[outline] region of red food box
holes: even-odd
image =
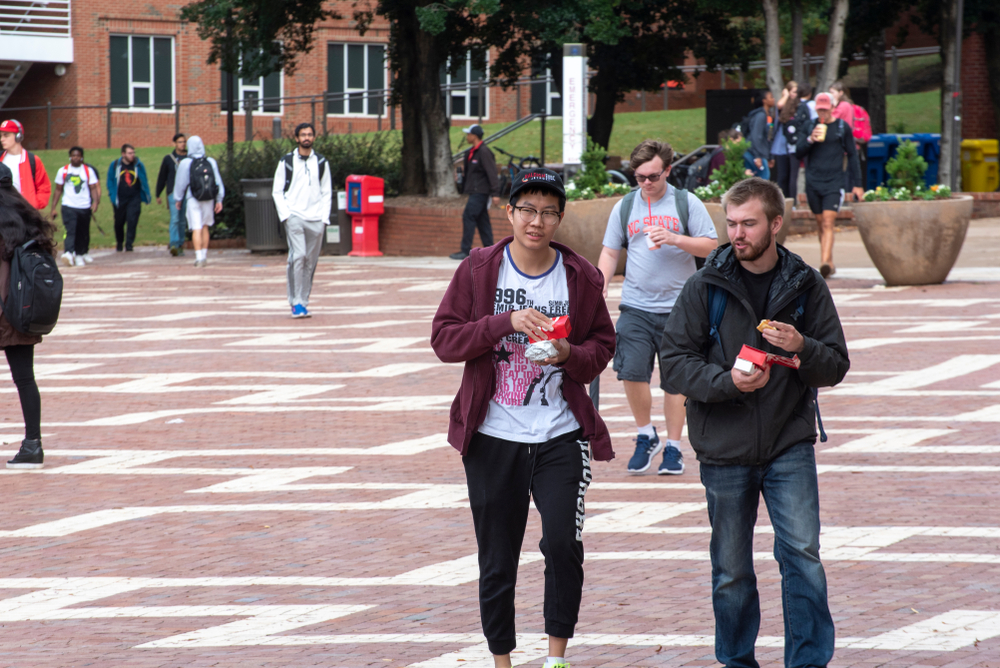
[[[567,338],[571,331],[571,327],[570,320],[568,315],[563,315],[552,319],[552,324],[553,330],[547,333],[547,339],[550,340]]]
[[[791,368],[798,369],[801,363],[796,354],[790,358],[773,354],[745,345],[743,345],[736,361],[735,368],[745,373],[750,374],[753,368],[746,368],[746,362],[762,369],[768,368],[773,364],[777,364]]]

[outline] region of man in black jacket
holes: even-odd
[[[466,151],[463,172],[463,194],[468,194],[469,198],[463,213],[463,233],[460,251],[450,255],[451,259],[462,260],[469,256],[472,245],[474,233],[478,229],[483,248],[493,245],[493,233],[488,211],[491,196],[495,207],[500,205],[500,190],[495,158],[492,152],[483,142],[484,130],[477,124],[463,129],[471,148]]]
[[[826,666],[834,651],[834,628],[827,601],[826,579],[819,555],[819,514],[817,474],[814,453],[816,413],[814,388],[837,385],[850,367],[843,329],[825,281],[799,257],[776,244],[775,237],[782,224],[783,196],[777,185],[756,177],[736,183],[723,198],[730,241],[707,258],[706,266],[687,281],[665,326],[661,357],[669,382],[688,398],[689,439],[699,461],[711,527],[712,594],[716,623],[716,657],[726,667],[755,668],[754,647],[761,618],[753,564],[753,537],[760,495],[764,497],[773,528],[775,556],[781,566],[785,627],[785,666]],[[733,367],[743,344],[784,356],[799,355],[800,368],[755,368],[748,375]],[[766,319],[769,328],[758,331],[758,323]]]
[[[183,255],[183,246],[185,238],[186,222],[185,216],[186,208],[183,201],[181,209],[177,209],[173,196],[177,167],[187,155],[185,134],[174,134],[173,140],[175,150],[163,158],[158,176],[156,190],[156,198],[157,204],[162,204],[161,195],[165,188],[167,193],[168,208],[170,212],[169,237],[169,249],[172,256]]]
[[[829,94],[822,93],[816,96],[815,108],[818,118],[806,125],[797,138],[795,152],[798,159],[806,159],[806,193],[810,208],[816,217],[821,245],[821,273],[824,279],[836,272],[832,256],[835,220],[845,195],[845,176],[854,196],[860,199],[863,193],[859,160],[851,127],[841,119],[834,119],[832,113],[832,102]]]

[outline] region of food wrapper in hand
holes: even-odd
[[[530,344],[525,350],[525,355],[526,359],[537,363],[549,358],[557,357],[558,353],[553,343],[547,339]]]

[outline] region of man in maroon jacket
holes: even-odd
[[[491,247],[473,250],[457,270],[434,319],[431,343],[438,357],[446,363],[465,362],[463,381],[450,413],[449,441],[463,456],[479,552],[481,620],[497,668],[511,667],[510,652],[515,648],[514,595],[518,563],[531,497],[542,518],[543,538],[539,546],[545,559],[545,629],[550,638],[547,668],[564,665],[565,648],[577,622],[583,583],[583,548],[584,496],[591,479],[590,457],[606,462],[614,457],[609,433],[584,388],[605,368],[614,354],[615,331],[603,297],[603,277],[592,264],[552,239],[563,218],[566,200],[562,180],[553,171],[538,168],[525,170],[515,177],[506,211],[514,234]],[[552,340],[548,357],[534,363],[525,352],[531,343],[548,339],[554,317],[568,314],[572,328],[567,338]]]

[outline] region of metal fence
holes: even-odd
[[[391,89],[371,89],[364,91],[335,92],[327,91],[311,95],[270,97],[260,97],[252,93],[238,99],[185,102],[176,101],[171,105],[126,105],[116,104],[63,106],[50,104],[16,108],[0,107],[4,114],[11,112],[46,111],[45,149],[51,149],[53,134],[53,112],[67,110],[103,110],[106,126],[106,146],[111,149],[114,113],[135,110],[173,110],[175,132],[180,133],[182,110],[200,107],[216,107],[226,112],[231,104],[233,112],[244,112],[245,140],[250,142],[255,135],[252,115],[277,107],[280,112],[269,112],[277,121],[273,131],[280,135],[280,118],[285,115],[288,107],[309,105],[312,125],[317,128],[317,107],[319,111],[319,127],[324,135],[328,134],[328,118],[375,119],[377,130],[382,131],[385,124],[389,130],[396,130],[395,106],[389,104]],[[477,91],[477,113],[473,116],[481,125],[487,106],[486,92],[502,87],[481,78],[473,84],[465,83],[444,84],[439,87],[444,98],[450,126],[453,115],[453,92]],[[525,77],[513,83],[516,93],[516,116],[520,116],[522,105],[522,88],[526,86],[549,85],[553,80],[551,76],[539,77]],[[377,114],[334,113],[329,110],[338,103],[346,108],[350,103],[363,101],[368,109],[376,108]]]

